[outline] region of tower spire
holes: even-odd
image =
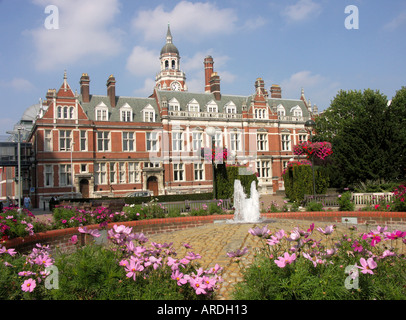
[[[170,25],[168,21],[168,28],[166,38],[166,42],[168,43],[172,43],[172,37],[170,29]]]

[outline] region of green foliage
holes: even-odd
[[[349,192],[344,192],[338,199],[339,207],[339,211],[354,211],[355,206],[353,202],[351,200],[351,193]]]
[[[402,153],[406,146],[406,128],[405,124],[406,114],[405,104],[406,98],[406,88],[403,87],[396,95],[388,107],[388,98],[379,92],[368,89],[363,91],[340,91],[333,100],[330,107],[316,120],[317,141],[328,141],[332,143],[333,151],[330,164],[328,168],[333,187],[346,187],[366,180],[389,179],[387,180],[405,179],[406,160]]]
[[[216,170],[216,177],[217,199],[228,199],[233,197],[234,189],[234,180],[240,180],[243,187],[248,198],[250,195],[250,188],[253,181],[257,184],[258,180],[256,174],[252,174],[247,172],[245,167],[231,166],[227,166],[224,164],[218,164]],[[249,174],[240,174],[240,170],[241,170]]]
[[[308,165],[295,165],[287,169],[283,176],[286,196],[292,201],[302,201],[305,194],[313,194],[313,178],[312,167]],[[329,183],[329,178],[326,170],[322,167],[315,167],[315,186],[316,194],[324,194],[327,190]]]
[[[323,204],[319,202],[313,201],[309,202],[306,206],[306,211],[322,211],[323,209]]]

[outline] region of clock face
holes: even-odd
[[[171,89],[175,91],[179,91],[181,88],[181,86],[179,82],[172,82],[171,85]]]

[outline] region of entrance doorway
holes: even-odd
[[[158,181],[157,177],[153,176],[152,176],[147,179],[147,189],[153,192],[154,196],[157,196],[158,194]]]
[[[80,180],[80,193],[81,193],[83,198],[89,198],[89,180],[85,179],[81,179],[83,180]]]

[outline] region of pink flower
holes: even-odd
[[[318,231],[326,235],[327,235],[331,234],[334,230],[334,226],[332,225],[327,226],[325,229],[320,228],[322,227],[317,228]]]
[[[199,277],[195,278],[190,278],[190,281],[189,281],[192,287],[195,291],[196,294],[198,295],[202,294],[206,294],[205,288],[206,290],[207,286],[203,283],[203,278]]]
[[[374,258],[368,258],[368,260],[366,260],[363,258],[361,258],[360,261],[362,267],[357,267],[362,270],[361,272],[365,274],[369,273],[370,274],[374,274],[372,270],[373,268],[374,270],[377,266],[377,263],[372,259]]]
[[[359,244],[358,241],[355,241],[352,246],[354,249],[354,251],[362,252],[363,248],[362,245]]]
[[[406,232],[402,232],[402,231],[397,230],[387,235],[387,238],[390,239],[395,240],[399,238],[402,238],[406,236]]]
[[[78,238],[77,235],[73,235],[70,240],[70,241],[72,244],[76,244],[78,242]]]
[[[369,238],[371,239],[371,246],[376,246],[374,245],[378,243],[382,240],[379,234],[371,232],[372,233],[364,234],[362,238],[364,240],[365,240]]]
[[[171,277],[172,279],[177,281],[177,285],[180,286],[187,283],[187,281],[184,277],[184,276],[185,275],[178,270],[174,270],[176,271],[172,273]]]
[[[22,291],[27,292],[31,292],[35,289],[36,285],[36,281],[31,278],[29,279],[24,281],[24,282],[21,286]]]
[[[278,266],[278,267],[283,268],[287,265],[285,264],[290,264],[294,261],[296,260],[296,255],[294,252],[291,256],[286,252],[285,252],[283,257],[278,257],[278,260],[275,260],[275,262]]]

